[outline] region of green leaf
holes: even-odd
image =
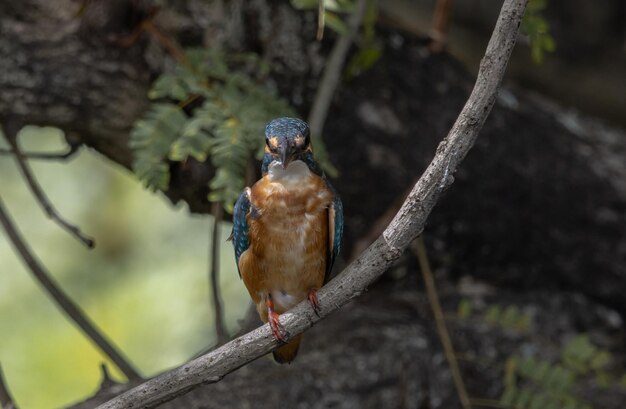
[[[550,33],[549,25],[542,13],[546,5],[545,0],[530,0],[522,22],[522,31],[528,36],[530,43],[531,56],[534,63],[539,64],[543,63],[544,53],[555,51],[555,43]]]
[[[185,76],[191,76],[201,82],[211,79],[225,80],[232,74],[226,61],[225,55],[221,50],[206,48],[190,48],[185,51],[187,62],[187,66],[179,66]]]
[[[530,409],[545,409],[547,404],[550,400],[545,393],[537,393],[532,395],[528,406],[529,408]]]
[[[327,26],[336,32],[341,35],[345,34],[348,30],[348,26],[340,17],[333,13],[326,11],[325,14],[325,25]]]
[[[509,305],[504,311],[500,320],[502,327],[510,329],[514,328],[517,323],[522,315],[518,307],[513,305]]]
[[[579,403],[574,398],[570,396],[566,396],[563,400],[564,400],[564,403],[560,406],[564,409],[580,409]]]
[[[382,55],[382,47],[378,44],[373,44],[369,46],[361,48],[358,53],[353,56],[348,63],[345,70],[345,75],[347,79],[352,79],[370,68],[379,60]]]
[[[472,312],[472,305],[471,300],[465,298],[460,301],[460,302],[457,309],[457,316],[462,319],[467,319],[471,316]]]
[[[518,390],[516,386],[515,385],[511,385],[506,387],[500,399],[500,403],[507,406],[512,407],[518,396]]]
[[[527,408],[530,401],[533,395],[532,391],[527,388],[522,388],[519,393],[514,402],[514,406],[517,408],[521,409],[523,408]]]
[[[603,371],[599,371],[598,373],[597,371],[595,378],[596,382],[601,389],[608,389],[611,385],[613,381],[612,376],[608,373]]]
[[[542,383],[548,374],[552,370],[550,365],[546,360],[537,361],[537,365],[533,368],[531,372],[527,374],[531,379],[538,383]]]
[[[584,371],[589,364],[591,359],[596,355],[597,349],[590,341],[588,334],[582,334],[574,337],[565,345],[562,355],[563,362],[569,367],[579,372]]]
[[[595,370],[598,370],[604,368],[609,362],[611,358],[611,357],[610,353],[604,350],[600,350],[591,360],[590,363],[590,367]]]
[[[171,145],[178,136],[185,125],[187,118],[183,112],[177,105],[160,103],[153,104],[141,120],[137,121],[131,131],[129,144],[134,154],[133,169],[140,179],[150,188],[165,190],[169,184],[169,167],[165,161]]]
[[[184,161],[190,156],[201,162],[206,160],[213,144],[211,136],[205,129],[209,129],[213,122],[213,120],[201,117],[197,117],[188,121],[182,132],[181,137],[174,141],[170,148],[169,155],[169,160],[180,161]]]
[[[552,390],[561,392],[565,392],[569,390],[573,384],[575,379],[572,373],[559,364],[555,364],[546,375],[543,380],[543,384],[545,388]]]
[[[539,365],[539,364],[532,356],[523,360],[520,365],[519,371],[520,375],[524,376],[525,378],[532,379]]]
[[[496,324],[499,322],[501,315],[501,308],[498,304],[494,304],[489,307],[485,315],[485,321],[490,324]]]
[[[157,161],[135,160],[133,166],[133,170],[149,189],[153,191],[157,190],[166,190],[169,185],[170,178],[169,165],[161,161]]]
[[[188,91],[185,87],[183,81],[181,81],[179,77],[172,74],[162,74],[155,82],[147,95],[150,99],[169,98],[179,101],[185,100],[189,96]]]

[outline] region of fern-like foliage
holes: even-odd
[[[514,355],[506,361],[505,388],[499,402],[507,407],[519,409],[592,409],[590,405],[576,398],[573,390],[576,384],[577,376],[571,369],[558,362],[554,363],[539,358],[529,357],[522,359]]]
[[[130,136],[130,145],[134,155],[133,169],[148,187],[154,190],[166,190],[170,184],[169,161],[184,161],[191,158],[201,162],[210,160],[216,172],[210,183],[209,201],[222,202],[228,211],[232,211],[233,205],[244,186],[245,170],[250,159],[262,157],[264,142],[263,133],[265,124],[275,117],[296,115],[290,105],[261,84],[269,69],[255,54],[227,55],[219,51],[208,49],[188,49],[186,53],[185,63],[179,65],[171,72],[163,74],[156,80],[148,94],[153,103],[142,118],[136,122]],[[321,166],[332,175],[336,173],[328,160],[323,144],[317,137],[315,143],[316,153]]]
[[[588,334],[582,333],[571,338],[562,346],[560,356],[547,358],[543,356],[541,346],[533,341],[508,358],[504,364],[503,383],[504,388],[499,400],[495,405],[510,409],[593,409],[590,405],[579,398],[576,393],[581,384],[593,380],[601,388],[618,387],[626,385],[626,375],[622,374],[614,375],[606,369],[613,359],[607,350],[597,347],[592,343]],[[490,304],[484,312],[475,311],[471,299],[461,299],[457,308],[457,318],[464,320],[478,319],[477,322],[481,322],[509,331],[514,331],[521,335],[525,333],[532,335],[528,330],[531,324],[529,316],[516,305],[503,306],[499,304]],[[527,351],[534,351],[531,355]],[[533,345],[532,349],[527,347]]]
[[[475,314],[471,300],[463,298],[459,303],[457,310],[457,316],[461,319],[467,320],[476,315],[478,322],[482,322],[499,327],[505,330],[514,331],[520,333],[525,333],[529,332],[531,325],[531,319],[529,315],[525,313],[518,307],[514,305],[510,305],[505,307],[498,304],[491,304],[484,313],[480,314]]]
[[[191,49],[186,51],[186,61],[171,72],[162,75],[155,81],[148,97],[154,101],[142,119],[137,121],[131,133],[130,145],[134,154],[134,170],[149,188],[164,190],[169,186],[169,161],[184,161],[191,157],[199,161],[210,160],[217,172],[210,183],[211,193],[208,200],[222,202],[229,211],[244,186],[244,175],[248,161],[262,151],[264,142],[263,133],[265,124],[273,118],[281,116],[293,116],[294,112],[288,103],[263,86],[259,80],[247,71],[257,76],[267,74],[267,67],[254,55],[226,55],[218,51],[206,49]]]
[[[180,130],[185,126],[188,119],[182,109],[176,105],[165,103],[158,103],[152,105],[143,118],[136,122],[130,136],[130,146],[136,155],[133,166],[135,172],[150,188],[165,190],[169,184],[169,166],[162,160],[168,155],[171,145],[178,139]]]
[[[591,405],[579,399],[575,393],[577,386],[584,378],[594,378],[599,387],[606,387],[619,384],[619,380],[612,377],[605,369],[612,357],[609,352],[594,345],[587,334],[578,334],[567,342],[563,347],[560,358],[556,360],[550,360],[533,355],[522,358],[518,356],[510,356],[505,365],[505,388],[499,402],[508,407],[519,409],[592,409]]]

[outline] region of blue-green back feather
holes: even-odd
[[[341,249],[341,244],[344,224],[343,209],[343,205],[341,200],[329,181],[324,177],[327,186],[333,195],[333,201],[331,205],[334,210],[334,231],[329,231],[329,233],[333,238],[333,247],[329,255],[329,262],[327,268],[325,279],[326,283],[330,277],[330,274],[335,260]]]
[[[249,248],[249,227],[247,221],[247,215],[250,209],[250,202],[246,190],[243,191],[234,206],[233,219],[232,241],[234,248],[237,266],[240,277],[241,275],[241,271],[239,271],[239,261],[241,254]]]

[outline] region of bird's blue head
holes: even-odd
[[[282,166],[285,170],[291,161],[298,160],[302,160],[308,164],[312,159],[312,151],[309,128],[306,122],[296,118],[283,117],[272,120],[266,125],[265,132],[266,147],[265,148],[265,155],[263,163],[264,171],[271,162],[276,161],[280,162]]]

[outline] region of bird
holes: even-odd
[[[245,285],[262,321],[270,324],[273,336],[283,344],[272,352],[276,363],[290,363],[295,359],[301,342],[301,334],[290,339],[279,321],[279,316],[307,298],[315,313],[319,315],[320,307],[317,292],[328,280],[334,262],[340,250],[344,224],[342,202],[314,157],[309,128],[306,122],[297,118],[280,117],[271,121],[265,126],[265,146],[261,169],[261,177],[254,185],[245,188],[234,205],[232,240],[239,274]]]

